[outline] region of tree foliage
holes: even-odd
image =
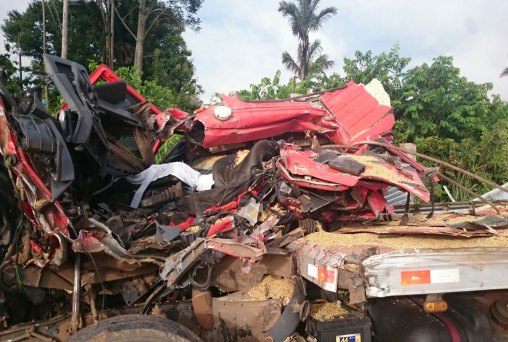
[[[405,82],[396,114],[399,121],[399,129],[403,129],[407,141],[413,141],[417,137],[437,136],[443,138],[450,138],[456,141],[469,137],[479,137],[488,128],[489,116],[492,110],[492,103],[487,93],[492,89],[492,84],[479,84],[469,81],[464,77],[460,75],[460,70],[453,65],[453,58],[440,56],[434,59],[431,65],[425,63],[408,71],[405,78]]]
[[[144,45],[144,65],[145,71],[141,80],[151,80],[161,87],[167,87],[172,96],[171,103],[185,110],[193,110],[199,105],[197,97],[202,91],[195,78],[191,55],[182,37],[186,24],[196,28],[199,23],[196,13],[203,0],[198,0],[155,2],[150,0],[149,5],[154,7],[147,20],[148,25]],[[69,59],[88,66],[91,61],[105,62],[109,60],[106,36],[105,18],[103,14],[105,1],[70,0],[69,16]],[[17,53],[30,58],[31,64],[28,69],[37,71],[42,70],[42,13],[41,0],[29,4],[25,11],[10,11],[2,26],[6,40],[7,56],[13,66],[18,70]],[[130,31],[135,30],[138,19],[138,9],[139,0],[115,0],[116,16],[114,23],[114,55],[116,68],[133,66],[136,40]],[[46,27],[47,53],[60,55],[61,43],[61,30],[62,0],[46,0]],[[23,78],[29,83],[33,81],[26,71]]]
[[[352,80],[357,83],[368,84],[372,79],[377,78],[381,82],[394,103],[394,107],[398,107],[396,102],[400,97],[405,80],[406,72],[411,59],[407,57],[403,57],[399,55],[400,46],[396,43],[389,52],[383,52],[378,55],[373,55],[371,49],[364,53],[360,51],[355,51],[355,57],[351,59],[344,57],[344,64],[343,68],[345,73],[345,79],[348,81]]]
[[[101,60],[104,53],[102,44],[103,40],[103,31],[98,7],[93,2],[81,0],[73,0],[70,7],[69,13],[71,25],[69,29],[69,58],[86,65],[88,60]],[[41,1],[30,2],[25,12],[13,11],[9,12],[2,26],[6,41],[7,52],[16,47],[20,49],[23,56],[31,58],[40,64],[43,52],[42,39],[42,10]],[[47,12],[46,25],[47,53],[61,55],[61,32],[62,0],[46,0],[46,7]]]
[[[154,0],[139,0],[137,6],[137,19],[136,26],[133,28],[126,24],[121,16],[120,21],[135,40],[134,62],[133,66],[138,73],[142,76],[145,52],[145,42],[153,27],[156,26],[167,28],[172,27],[183,27],[187,26],[193,29],[199,29],[200,19],[195,15],[201,6],[203,0],[181,0],[177,1],[171,0],[164,1]]]

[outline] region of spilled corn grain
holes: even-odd
[[[194,226],[190,226],[186,231],[186,232],[195,233],[199,232],[201,228],[201,227],[197,225],[192,225]]]
[[[381,237],[376,234],[367,233],[349,234],[332,233],[321,231],[309,235],[299,240],[302,241],[310,241],[322,247],[340,247],[363,246],[382,246],[394,249],[409,249],[413,248],[422,249],[436,249],[459,248],[488,247],[508,247],[508,232],[503,232],[501,236],[474,238],[444,237],[438,236],[399,236]]]
[[[348,158],[353,159],[361,163],[366,166],[365,171],[361,175],[361,177],[371,177],[379,179],[380,178],[385,179],[393,183],[399,184],[402,183],[415,183],[410,177],[404,175],[400,172],[387,167],[384,161],[372,156],[358,155],[347,155]]]
[[[348,311],[340,307],[337,303],[326,302],[324,303],[313,303],[311,306],[310,316],[315,319],[321,321],[327,321],[331,320],[335,318],[342,318],[349,315]]]
[[[236,152],[235,156],[234,165],[236,166],[240,164],[249,153],[249,150],[240,150]]]
[[[286,305],[289,303],[291,296],[293,292],[293,284],[289,281],[284,279],[280,279],[272,275],[268,275],[263,278],[261,282],[252,288],[248,291],[248,295],[253,298],[258,300],[275,299],[281,299],[284,305]]]

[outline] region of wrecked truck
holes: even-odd
[[[436,168],[426,168],[392,143],[394,118],[388,96],[378,81],[363,86],[352,82],[340,88],[285,100],[247,102],[223,95],[222,102],[187,113],[175,108],[161,112],[104,65],[89,76],[82,65],[53,56],[44,55],[45,75],[65,101],[58,113],[48,113],[36,87],[13,96],[0,84],[1,215],[0,314],[0,340],[86,341],[90,340],[287,341],[423,341],[432,338],[441,341],[506,340],[508,281],[507,205],[490,201],[426,206],[410,204],[432,200],[426,184],[438,181]],[[182,138],[158,165],[153,157],[161,143],[177,133]],[[393,187],[407,195],[406,204],[398,208],[388,201],[387,194]]]

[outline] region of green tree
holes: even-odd
[[[11,61],[7,53],[0,55],[0,70],[4,72],[8,77],[7,81],[5,85],[7,89],[10,93],[14,93],[19,92],[22,88],[21,80],[15,75],[16,68]]]
[[[287,52],[283,52],[282,57],[283,64],[301,80],[305,80],[312,70],[323,71],[333,66],[333,61],[329,60],[327,55],[322,53],[321,41],[317,40],[311,42],[309,36],[310,32],[316,31],[328,20],[337,13],[336,7],[328,7],[318,12],[318,7],[320,0],[298,0],[297,3],[285,1],[279,3],[279,11],[284,17],[288,17],[293,34],[298,38],[299,43],[296,58],[294,58]]]
[[[358,83],[366,84],[375,78],[381,82],[393,101],[394,108],[399,106],[397,102],[400,98],[405,79],[407,68],[411,60],[410,58],[400,56],[399,52],[400,48],[396,43],[389,52],[383,52],[378,55],[373,55],[371,49],[364,53],[360,51],[355,51],[355,58],[344,58],[344,69],[346,81],[352,80]]]
[[[406,73],[403,89],[396,113],[398,121],[397,129],[407,141],[414,141],[416,137],[436,136],[442,138],[450,138],[457,141],[470,137],[480,137],[488,128],[488,124],[492,110],[492,105],[488,93],[493,88],[491,83],[479,84],[469,81],[464,77],[460,75],[460,69],[453,65],[453,58],[441,56],[434,59],[432,64],[425,63],[410,70]]]
[[[178,27],[176,27],[165,35],[160,41],[159,46],[154,48],[152,54],[145,59],[145,78],[153,81],[160,85],[171,89],[174,95],[175,106],[186,111],[192,111],[201,105],[197,95],[203,92],[201,86],[197,84],[195,76],[195,68],[191,61],[191,52],[188,50],[185,42],[181,35],[182,33]]]
[[[146,72],[143,79],[152,79],[159,85],[165,87],[173,94],[172,104],[191,111],[198,105],[196,95],[202,91],[196,83],[191,55],[186,46],[182,34],[186,24],[193,25],[198,23],[194,14],[190,19],[178,8],[185,3],[196,3],[191,1],[173,5],[161,2],[155,6],[161,11],[154,11],[149,19],[151,29],[147,31],[144,44]],[[104,3],[111,3],[111,0],[101,1],[71,0],[69,4],[70,25],[69,30],[69,59],[87,66],[91,61],[104,62],[109,60],[110,47],[107,47],[106,30],[104,23]],[[41,1],[30,3],[25,11],[10,11],[2,26],[6,40],[6,46],[14,62],[18,57],[12,54],[20,51],[22,56],[31,58],[30,70],[42,70],[42,10]],[[114,21],[114,37],[115,67],[133,66],[136,41],[128,30],[135,27],[138,19],[136,10],[139,0],[118,0],[114,2],[118,20]],[[46,0],[47,53],[60,55],[61,43],[61,35],[60,22],[62,6],[62,0]],[[24,72],[23,80],[33,81],[27,77],[30,73]],[[182,22],[175,23],[176,17],[181,18]],[[158,13],[166,11],[156,19]],[[192,11],[198,11],[193,6]],[[180,13],[173,15],[173,11]]]
[[[72,24],[69,28],[69,58],[86,65],[88,60],[103,60],[104,48],[102,43],[104,34],[101,23],[99,10],[95,4],[84,0],[74,1],[70,3],[69,20]],[[2,26],[8,48],[17,47],[22,51],[22,55],[31,58],[40,69],[43,51],[42,40],[42,10],[41,1],[29,3],[27,8],[24,12],[14,11],[9,12]],[[45,2],[48,14],[46,18],[46,27],[47,53],[60,55],[61,51],[61,16],[62,2],[58,0],[50,0]]]
[[[145,42],[151,30],[156,26],[163,26],[168,29],[171,26],[179,26],[183,27],[187,26],[193,29],[199,29],[199,25],[200,21],[196,14],[201,6],[203,0],[181,0],[177,1],[139,0],[135,7],[138,7],[136,24],[133,28],[121,17],[119,18],[123,25],[135,40],[134,61],[133,65],[137,73],[142,75],[145,52]]]

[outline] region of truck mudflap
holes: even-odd
[[[508,268],[508,248],[471,248],[460,249],[426,250],[410,250],[396,251],[372,256],[363,261],[364,276],[367,282],[366,293],[367,297],[380,297],[473,291],[500,289],[508,288],[508,279],[506,275]]]

